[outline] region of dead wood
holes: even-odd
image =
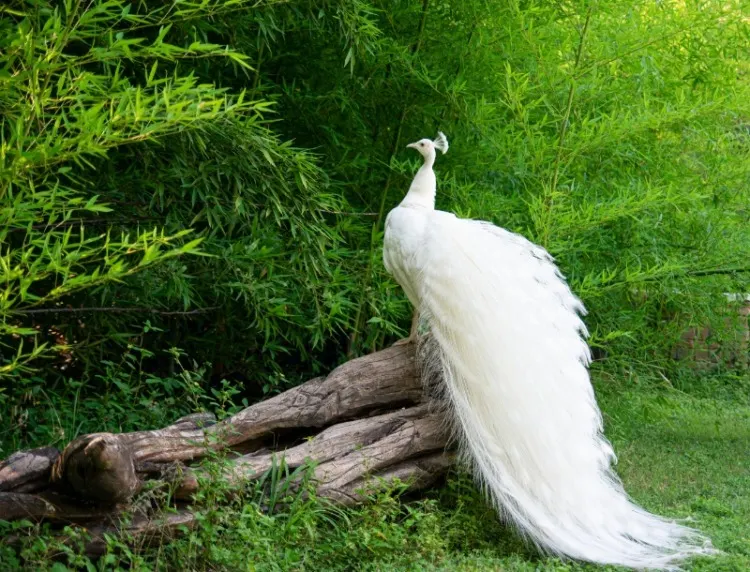
[[[55,447],[43,447],[15,453],[0,463],[0,491],[32,492],[44,488],[48,483],[52,466],[61,452]]]
[[[218,423],[211,414],[199,413],[184,417],[162,429],[120,434],[102,433],[80,436],[60,452],[51,447],[19,452],[0,463],[0,518],[85,524],[92,536],[86,551],[94,556],[103,550],[104,534],[120,529],[149,542],[171,538],[182,525],[194,522],[194,516],[184,507],[207,481],[217,478],[216,470],[209,471],[194,462],[209,455],[221,461],[218,475],[226,489],[239,491],[283,462],[291,470],[308,464],[319,496],[347,506],[361,501],[368,491],[376,490],[398,479],[411,491],[429,486],[445,472],[454,459],[445,449],[447,440],[440,414],[426,403],[417,370],[413,345],[400,345],[347,362],[330,373],[251,406]],[[165,512],[158,506],[156,515],[132,508],[132,501],[145,482],[151,480],[163,481],[172,487],[179,512]],[[126,524],[118,523],[122,514],[130,515]]]

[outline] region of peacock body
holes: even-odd
[[[434,209],[436,182],[433,166],[437,150],[447,152],[447,140],[441,132],[435,141],[424,139],[409,145],[425,157],[404,200],[387,216],[383,256],[386,269],[392,274],[430,330],[429,366],[440,371],[444,382],[443,390],[463,455],[498,511],[543,551],[565,557],[642,569],[677,569],[681,561],[693,555],[713,553],[710,542],[693,529],[651,514],[631,502],[611,467],[616,460],[613,449],[604,436],[602,419],[589,377],[590,352],[585,340],[584,307],[568,286],[549,253],[520,236],[486,222],[463,219]]]

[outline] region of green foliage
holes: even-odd
[[[86,174],[109,150],[135,142],[145,142],[210,120],[258,108],[211,85],[198,83],[193,75],[157,74],[158,62],[198,56],[242,58],[237,54],[198,41],[187,49],[165,42],[166,27],[148,44],[145,38],[125,38],[125,32],[157,21],[132,14],[125,3],[105,2],[85,8],[78,3],[67,2],[57,7],[29,4],[5,9],[0,25],[3,73],[0,77],[0,108],[2,112],[2,140],[0,148],[0,235],[4,289],[0,307],[0,336],[17,340],[5,343],[0,364],[0,379],[13,378],[29,372],[33,362],[54,352],[68,350],[66,342],[52,347],[41,340],[38,332],[24,324],[22,317],[58,306],[78,293],[111,282],[119,282],[148,267],[195,250],[201,240],[182,240],[191,230],[186,228],[171,233],[137,228],[119,230],[113,225],[97,225],[93,218],[113,212]],[[125,63],[152,61],[151,72],[139,81],[129,76]]]
[[[131,3],[121,0],[52,3],[15,1],[0,14],[2,140],[0,152],[0,228],[3,287],[0,309],[1,376],[5,383],[35,374],[51,381],[62,370],[88,384],[130,344],[150,353],[142,365],[149,373],[173,374],[172,348],[179,347],[198,363],[213,363],[209,378],[253,379],[248,396],[277,390],[333,364],[345,354],[377,349],[401,332],[409,313],[408,303],[381,267],[380,252],[384,216],[401,198],[417,162],[402,146],[440,127],[452,138],[451,152],[439,162],[440,205],[466,216],[482,217],[525,234],[550,249],[591,311],[592,343],[612,360],[664,368],[675,341],[687,325],[724,324],[724,291],[747,291],[748,86],[746,76],[748,26],[739,2],[653,3],[636,1],[501,4],[315,1],[275,2]],[[141,336],[145,320],[154,326],[151,336]]]
[[[186,358],[177,351],[174,354],[175,372],[172,376],[158,377],[144,371],[144,362],[149,356],[137,348],[128,348],[117,362],[106,361],[102,365],[103,371],[95,376],[96,391],[93,395],[85,382],[67,378],[61,379],[51,384],[36,376],[18,378],[13,388],[20,399],[9,407],[9,417],[16,421],[0,430],[0,456],[5,456],[32,443],[49,444],[62,448],[78,435],[100,431],[104,427],[111,431],[119,432],[140,430],[145,427],[162,427],[168,425],[181,416],[200,411],[213,411],[220,417],[233,413],[247,404],[247,400],[239,397],[240,390],[226,381],[213,385],[207,383],[208,369],[191,363],[189,367],[182,365]]]
[[[252,70],[246,54],[210,40],[220,32],[210,22],[230,18],[238,11],[263,10],[264,3],[221,2],[183,3],[171,10],[162,3],[96,2],[86,5],[72,1],[59,4],[17,2],[0,13],[1,54],[0,249],[3,288],[0,300],[0,397],[16,402],[35,371],[51,381],[66,369],[82,380],[95,380],[126,347],[137,345],[152,361],[140,362],[149,371],[174,372],[173,348],[179,344],[202,362],[213,361],[220,375],[257,370],[279,378],[278,354],[308,355],[311,349],[321,349],[328,334],[345,329],[348,304],[346,279],[337,264],[343,256],[334,222],[341,200],[325,189],[329,181],[310,153],[281,140],[270,128],[271,101],[247,84],[233,90]],[[153,325],[150,336],[142,336],[145,318]],[[341,28],[359,45],[349,22]]]

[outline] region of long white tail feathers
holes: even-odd
[[[459,219],[446,213],[436,213],[427,238],[420,312],[432,330],[421,346],[424,366],[443,375],[443,401],[452,409],[455,433],[464,456],[499,511],[544,552],[587,561],[645,569],[677,570],[680,562],[690,556],[715,553],[708,539],[692,529],[651,514],[631,502],[611,467],[616,457],[602,433],[602,420],[588,375],[589,349],[583,338],[587,333],[579,316],[584,310],[545,251],[520,237],[487,223]]]

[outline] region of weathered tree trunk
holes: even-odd
[[[260,477],[282,460],[290,470],[311,463],[318,495],[348,506],[363,499],[363,494],[396,478],[415,490],[431,485],[452,464],[453,456],[445,450],[447,440],[440,414],[427,405],[417,371],[413,345],[400,345],[343,364],[325,377],[317,378],[252,406],[218,423],[211,414],[195,414],[180,419],[164,429],[120,434],[102,433],[81,436],[61,451],[51,447],[19,452],[0,463],[0,520],[25,519],[84,524],[93,536],[86,550],[93,555],[103,550],[103,534],[118,529],[119,517],[126,511],[131,517],[126,529],[142,542],[171,538],[179,527],[192,524],[195,518],[186,506],[205,481],[206,471],[195,462],[208,455],[225,455],[220,476],[230,490]],[[178,511],[169,513],[133,508],[134,498],[147,480],[168,481],[173,488]]]

